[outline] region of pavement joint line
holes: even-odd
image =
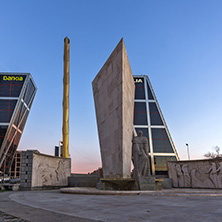
[[[73,187],[72,187],[68,188],[62,188],[61,187],[60,192],[69,194],[73,194],[96,195],[140,195],[159,196],[196,196],[201,197],[201,196],[205,197],[209,196],[210,197],[217,197],[222,196],[222,190],[212,190],[206,189],[208,190],[202,189],[204,190],[179,189],[166,190],[154,191],[123,191],[103,190],[98,190],[94,188]]]

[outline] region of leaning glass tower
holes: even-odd
[[[167,161],[172,161],[179,160],[179,158],[173,142],[161,111],[156,97],[153,90],[148,76],[134,76],[135,88],[135,97],[134,120],[134,131],[135,135],[138,131],[143,131],[143,136],[147,137],[149,142],[149,150],[150,162],[153,175],[167,175],[168,170],[167,167]]]
[[[9,170],[11,164],[20,140],[27,118],[29,114],[32,103],[37,89],[35,84],[30,73],[0,73],[0,172],[8,174]]]

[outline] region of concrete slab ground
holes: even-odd
[[[58,190],[50,191],[36,191],[10,192],[6,192],[0,193],[0,211],[10,214],[29,221],[104,221],[150,221],[154,222],[158,221],[171,222],[177,221],[184,222],[207,222],[212,221],[217,222],[221,222],[222,218],[222,190],[200,190],[178,189],[171,189],[162,191],[142,192],[136,195],[98,195],[70,194],[62,193]]]
[[[18,203],[18,202],[11,200],[11,196],[21,193],[25,195],[29,195],[29,192],[23,191],[21,192],[0,192],[0,222],[33,222],[60,222],[64,221],[69,222],[92,222],[95,220],[89,220],[85,218],[80,218],[75,216],[71,216],[61,213],[56,213],[55,210],[49,211],[51,210],[46,210],[43,208],[37,207],[39,206],[34,207],[28,206],[32,204],[32,200],[31,203],[26,205]],[[47,196],[46,198],[42,198],[42,201],[47,201]],[[37,193],[33,191],[33,195],[35,193],[37,196]],[[59,190],[57,193],[60,194]],[[34,197],[31,194],[32,198]]]

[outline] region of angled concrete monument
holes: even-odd
[[[133,77],[123,39],[122,38],[108,59],[95,78],[92,83],[93,87],[94,98],[96,113],[99,138],[102,161],[103,174],[104,178],[113,179],[126,179],[131,177],[132,138],[133,132],[133,123],[134,101],[135,86]]]

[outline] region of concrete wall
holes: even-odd
[[[133,120],[134,98],[135,86],[124,43],[122,38],[121,40],[95,78],[92,83],[93,87],[94,99],[96,111],[97,122],[102,160],[103,176],[106,178],[130,178],[131,161],[132,151],[132,144],[131,144],[133,128]]]
[[[32,179],[32,167],[33,155],[33,151],[23,151],[22,153],[21,170],[21,175],[20,188],[24,189],[29,188],[31,187]]]
[[[68,186],[71,187],[96,187],[96,186],[100,179],[100,177],[96,175],[82,174],[71,174],[70,178],[69,176],[68,179]]]
[[[173,181],[173,186],[176,187],[198,188],[222,188],[222,159],[213,160],[209,159],[210,160],[204,160],[184,161],[172,162],[168,162],[168,170],[169,176]]]
[[[68,186],[68,178],[71,174],[71,159],[67,158],[63,158],[46,155],[38,153],[31,151],[25,151],[27,152],[22,152],[22,158],[21,181],[21,188],[25,188],[46,187],[53,187]]]

